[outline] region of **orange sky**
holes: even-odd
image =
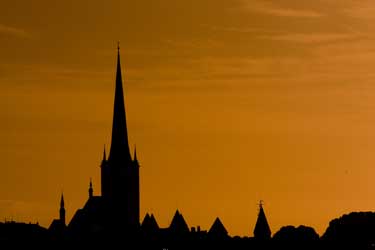
[[[257,204],[260,199],[265,201],[265,211],[274,234],[282,225],[308,225],[323,233],[331,219],[351,211],[366,211],[375,209],[375,86],[375,35],[375,3],[370,0],[301,1],[297,0],[232,0],[86,1],[15,1],[2,2],[0,16],[0,218],[38,222],[47,227],[58,214],[59,196],[64,191],[68,220],[87,200],[89,178],[93,177],[95,194],[100,191],[100,162],[104,145],[110,142],[116,59],[116,42],[120,40],[129,134],[131,149],[136,143],[141,169],[141,218],[147,212],[153,212],[160,226],[168,226],[176,209],[180,209],[189,225],[209,229],[216,216],[220,217],[231,235],[252,235],[257,213]]]

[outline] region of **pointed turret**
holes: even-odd
[[[254,237],[257,239],[263,240],[270,239],[271,237],[271,231],[264,212],[262,204],[262,200],[259,204],[259,212],[258,216],[254,230]]]
[[[110,151],[108,160],[114,162],[118,162],[125,163],[131,161],[131,157],[128,143],[128,139],[126,118],[123,89],[121,69],[120,58],[119,45],[118,47],[117,67],[116,78],[115,94],[114,103],[113,122],[112,127],[112,138]]]
[[[159,227],[153,214],[151,214],[151,216],[147,213],[141,225],[141,229],[145,232],[149,233],[152,232],[156,232],[159,228]]]
[[[217,217],[208,232],[209,236],[216,239],[223,239],[227,237],[228,235],[228,233],[226,229],[219,218]]]
[[[93,189],[92,180],[90,177],[89,190],[89,198],[93,197]]]
[[[189,232],[189,228],[184,218],[181,213],[177,210],[176,210],[175,214],[169,227],[170,232],[173,233],[181,234],[185,234]]]
[[[62,192],[60,203],[60,221],[64,226],[66,225],[65,220],[65,214],[64,199],[63,194]]]

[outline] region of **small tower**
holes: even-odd
[[[92,198],[93,196],[93,191],[92,180],[90,177],[89,190],[89,198]]]
[[[264,212],[263,207],[263,201],[260,201],[259,206],[259,212],[258,216],[254,230],[254,236],[256,239],[263,240],[267,240],[271,238],[271,231]]]
[[[104,144],[103,155],[102,161],[100,166],[101,170],[101,191],[102,197],[107,191],[108,193],[109,186],[110,184],[108,183],[109,175],[109,170],[107,165],[107,161],[105,145]]]
[[[60,216],[60,220],[61,224],[65,226],[66,225],[65,216],[64,200],[63,194],[61,195],[60,208],[60,212],[59,210]]]

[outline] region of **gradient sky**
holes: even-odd
[[[93,178],[95,195],[100,193],[100,164],[104,144],[110,144],[116,58],[116,42],[120,40],[129,135],[132,150],[136,146],[141,168],[141,219],[147,211],[154,213],[160,226],[168,226],[176,209],[180,209],[189,225],[208,229],[218,215],[231,235],[252,236],[258,210],[257,204],[261,198],[273,234],[283,225],[306,225],[314,227],[320,235],[325,231],[330,220],[350,211],[366,211],[375,209],[375,53],[375,3],[371,0],[319,0],[311,1],[289,0],[235,0],[81,1],[14,0],[1,2],[0,14],[0,219],[37,222],[47,227],[58,214],[60,194],[64,192],[68,221],[87,199],[89,178]]]

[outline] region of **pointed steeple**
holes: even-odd
[[[60,203],[60,208],[59,212],[60,216],[60,221],[64,226],[66,225],[65,220],[65,214],[64,199],[63,194],[62,192]]]
[[[112,138],[110,151],[108,161],[119,162],[123,163],[131,161],[131,157],[128,143],[128,139],[126,118],[123,89],[121,69],[120,58],[120,49],[118,45],[117,69],[116,74],[115,96],[114,101],[113,123],[112,126]]]
[[[92,180],[90,177],[89,190],[89,198],[93,197],[93,189]]]
[[[260,201],[259,206],[259,211],[258,216],[254,230],[254,237],[257,239],[263,240],[270,239],[271,237],[271,232],[265,213],[264,213],[262,201]]]

